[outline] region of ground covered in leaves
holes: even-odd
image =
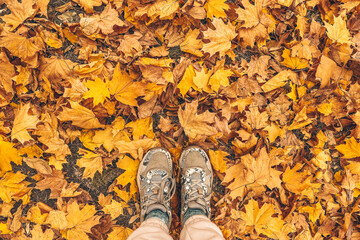
[[[148,149],[162,145],[172,152],[177,177],[179,172],[177,161],[183,147],[196,144],[208,151],[216,175],[212,200],[212,219],[221,229],[227,239],[360,239],[360,84],[360,1],[342,0],[94,0],[0,0],[0,154],[0,238],[17,240],[86,239],[124,239],[139,226],[139,200],[135,178],[139,161]],[[171,233],[177,240],[179,234],[179,190],[171,202],[174,209]]]

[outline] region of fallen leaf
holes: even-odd
[[[61,122],[62,121],[72,121],[73,125],[87,129],[102,128],[104,127],[104,125],[100,123],[93,112],[87,108],[83,107],[79,103],[70,101],[71,108],[63,108],[63,110],[58,116]]]
[[[27,141],[33,140],[33,139],[29,134],[27,130],[30,129],[36,129],[36,124],[39,123],[39,118],[35,115],[30,115],[29,112],[31,106],[30,103],[27,104],[19,107],[21,108],[16,112],[13,127],[11,134],[11,138],[13,139],[17,139],[19,142],[23,143]]]

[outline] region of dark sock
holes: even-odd
[[[190,208],[185,212],[183,220],[183,223],[187,222],[185,221],[192,216],[197,215],[202,215],[206,216],[205,212],[201,209]]]
[[[151,211],[145,216],[145,220],[146,220],[150,218],[157,218],[161,220],[162,220],[167,226],[169,222],[169,218],[168,214],[159,209],[156,209]]]

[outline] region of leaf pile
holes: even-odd
[[[177,160],[183,148],[190,145],[199,145],[208,151],[216,175],[212,200],[213,220],[221,229],[226,239],[360,239],[360,27],[360,0],[197,0],[0,0],[0,215],[0,233],[2,239],[22,240],[81,239],[126,239],[139,225],[139,202],[135,178],[139,162],[148,149],[161,145],[172,151],[177,177],[179,172]],[[170,233],[179,238],[179,191],[172,201],[174,219]]]

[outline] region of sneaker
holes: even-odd
[[[213,177],[213,173],[210,161],[205,151],[199,147],[193,146],[185,149],[182,153],[180,157],[181,179],[182,188],[181,189],[181,196],[182,200],[181,205],[181,220],[183,223],[188,219],[184,219],[184,215],[189,209],[193,210],[196,209],[206,215],[209,219],[211,215],[210,200],[212,192]]]
[[[172,159],[170,154],[165,148],[152,148],[145,155],[139,165],[137,176],[137,180],[140,196],[140,204],[141,208],[140,219],[142,223],[149,213],[154,210],[160,210],[167,214],[169,221],[166,222],[169,228],[171,221],[171,214],[170,201],[175,192],[176,182],[172,173]]]

